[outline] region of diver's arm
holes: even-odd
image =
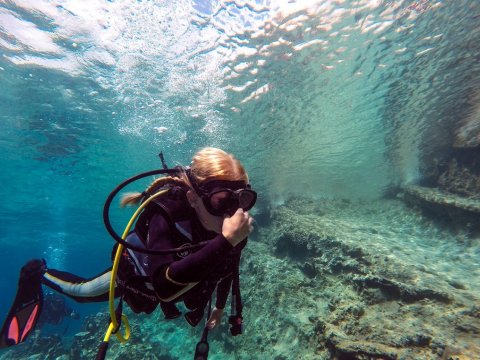
[[[149,265],[157,274],[160,269],[168,265],[168,272],[164,271],[163,277],[174,280],[174,283],[188,284],[202,280],[216,267],[214,266],[224,260],[233,247],[227,239],[220,234],[208,241],[204,247],[182,259],[175,261],[174,254],[151,257]],[[149,249],[165,249],[174,248],[178,246],[172,237],[172,232],[168,223],[162,215],[157,214],[151,218],[148,232],[147,245]],[[154,281],[156,276],[154,274]]]
[[[174,255],[172,255],[150,257],[149,267],[154,270],[152,278],[152,282],[159,299],[165,302],[171,301],[190,289],[206,276],[228,253],[233,247],[222,235],[218,235],[207,243],[203,248],[185,258],[175,261]],[[162,215],[158,214],[151,218],[148,232],[147,245],[149,249],[163,249],[174,248],[177,246],[174,242],[170,226],[166,220]]]
[[[228,254],[233,247],[222,235],[218,235],[207,243],[203,248],[181,260],[175,261],[167,265],[157,268],[152,277],[152,282],[158,297],[163,301],[168,302],[174,300],[184,293],[189,290],[208,275]]]
[[[185,258],[170,264],[169,269],[169,276],[178,282],[184,283],[197,282],[203,279],[214,270],[215,266],[224,260],[225,258],[233,248],[223,235],[218,235],[208,242],[203,248],[196,252],[191,254]]]
[[[231,246],[226,252],[222,254],[222,244],[217,244],[222,239],[218,236],[208,242],[204,248],[193,254],[183,259],[157,269],[152,278],[152,282],[158,297],[165,302],[172,301],[189,290],[206,277],[210,272],[214,270],[217,264],[222,261],[227,256],[232,256],[231,252]],[[221,281],[219,285],[221,287],[220,294],[217,289],[218,300],[216,305],[224,307],[226,302],[231,285],[232,280],[231,275],[224,278],[225,282]],[[247,243],[247,238],[238,245],[238,253],[232,255],[236,257],[240,257],[240,252]],[[173,268],[179,272],[176,274],[172,275],[171,270]],[[178,274],[182,276],[177,278]],[[179,278],[184,281],[178,280]]]
[[[213,239],[208,241],[206,246],[198,251],[179,261],[172,263],[168,269],[168,273],[171,278],[181,283],[186,283],[199,281],[203,279],[214,269],[216,265],[223,261],[233,250],[238,257],[246,244],[246,240],[253,227],[251,226],[253,220],[248,213],[239,208],[233,216],[224,218],[222,228],[222,232]]]
[[[231,218],[225,218],[222,229],[222,233],[207,242],[205,246],[196,252],[183,259],[163,265],[157,267],[152,277],[152,282],[156,292],[161,300],[167,302],[171,301],[187,291],[209,275],[230,253],[234,248],[240,252],[246,242],[245,238],[251,230],[251,219],[248,214],[239,209]],[[163,234],[156,233],[161,237],[170,235],[168,231]]]

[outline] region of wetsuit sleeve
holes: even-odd
[[[178,260],[173,255],[152,256],[149,261],[149,266],[152,270],[152,281],[155,291],[160,299],[165,302],[170,301],[191,288],[206,277],[215,267],[219,263],[225,258],[233,247],[222,235],[219,235],[208,241],[206,246],[182,259]],[[166,249],[175,247],[174,241],[169,224],[162,215],[158,214],[151,218],[147,240],[147,247],[151,249]]]
[[[203,279],[211,272],[212,272],[217,264],[224,260],[233,247],[223,235],[218,235],[213,239],[208,241],[207,245],[198,251],[181,260],[172,263],[169,267],[169,276],[176,281],[184,283],[197,282]]]
[[[175,261],[168,265],[157,269],[154,274],[152,280],[155,290],[160,299],[167,302],[173,300],[190,289],[214,270],[217,265],[225,259],[233,247],[222,235],[218,235],[207,243],[203,248],[181,260]]]

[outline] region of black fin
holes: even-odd
[[[32,260],[23,267],[21,273],[17,293],[13,304],[9,312],[0,332],[0,348],[9,347],[25,341],[28,336],[34,329],[40,316],[43,304],[43,296],[41,282],[46,263],[42,260]]]

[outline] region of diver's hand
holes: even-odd
[[[207,326],[209,330],[213,329],[219,325],[221,321],[221,319],[223,315],[223,309],[219,309],[215,307],[212,311],[211,315],[207,322]]]
[[[253,218],[246,212],[240,208],[230,217],[225,217],[223,222],[222,229],[222,234],[234,247],[249,235],[253,229]]]

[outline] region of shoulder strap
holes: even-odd
[[[188,220],[190,219],[192,214],[191,212],[192,210],[188,203],[185,189],[178,186],[173,186],[165,196],[156,199],[152,201],[156,206],[156,210],[162,213],[173,228],[175,223]]]
[[[173,237],[178,242],[182,244],[185,242],[191,242],[191,234],[190,225],[185,224],[190,221],[192,214],[192,209],[189,205],[186,197],[186,193],[184,189],[178,186],[169,187],[168,193],[163,196],[152,201],[145,209],[139,217],[135,226],[135,231],[144,244],[146,244],[149,223],[153,215],[160,213],[168,223]]]

